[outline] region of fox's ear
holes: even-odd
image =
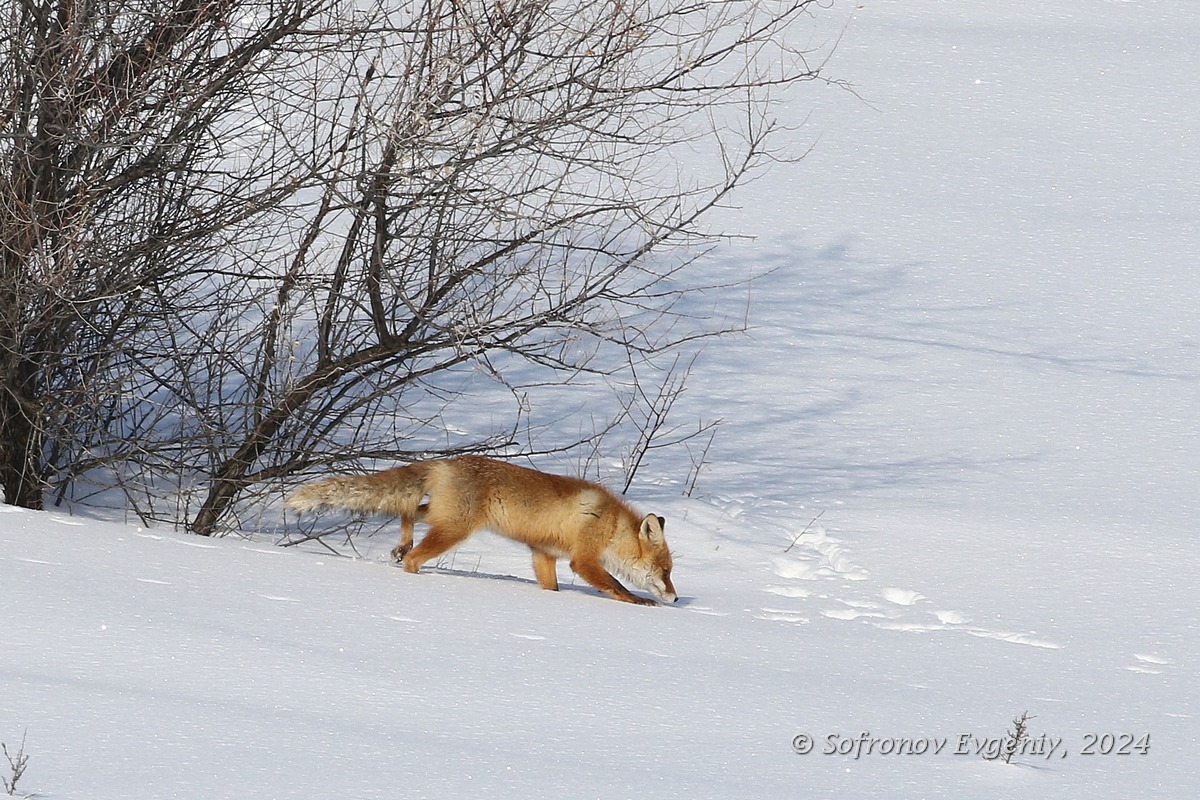
[[[646,539],[652,544],[657,545],[661,545],[665,543],[664,532],[665,518],[651,514],[643,518],[640,527],[640,535]]]

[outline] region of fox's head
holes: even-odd
[[[641,522],[639,533],[639,540],[651,555],[651,567],[644,587],[664,602],[674,603],[678,599],[671,580],[672,560],[664,535],[665,520],[662,516],[648,515]]]
[[[614,552],[610,554],[612,559],[611,568],[636,586],[650,592],[662,602],[673,603],[678,599],[671,580],[672,558],[664,537],[665,518],[654,515],[647,515],[641,520],[636,536],[635,548],[619,548],[625,552]]]

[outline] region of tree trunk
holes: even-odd
[[[36,419],[37,404],[32,391],[35,370],[32,364],[17,354],[8,353],[0,372],[3,384],[0,388],[0,481],[4,488],[4,503],[36,510],[43,509],[43,483],[39,472],[39,458],[41,438]]]

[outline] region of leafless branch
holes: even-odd
[[[9,36],[0,49],[0,476],[7,502],[38,508],[49,489],[56,502],[102,502],[113,492],[142,519],[212,534],[255,520],[279,483],[312,472],[462,452],[561,452],[596,434],[636,426],[626,479],[631,482],[649,451],[711,434],[712,424],[676,429],[665,422],[698,341],[724,329],[690,311],[690,265],[716,240],[705,220],[738,187],[785,154],[770,108],[780,88],[823,78],[828,47],[796,47],[791,38],[818,0],[672,4],[658,0],[573,4],[552,0],[423,0],[377,8],[347,0],[105,0],[82,3],[26,0],[0,7]],[[588,428],[545,397],[595,406],[594,390],[606,386],[631,394]],[[656,388],[642,380],[668,361],[674,365]]]

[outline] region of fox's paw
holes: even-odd
[[[415,561],[406,554],[402,559],[403,568],[406,572],[413,573],[418,573],[420,565],[419,563]]]
[[[392,549],[391,554],[390,552],[391,558],[394,562],[402,562],[407,554],[413,547],[410,545],[405,545],[401,544]]]
[[[656,606],[660,604],[655,600],[631,594],[629,597],[618,597],[617,599],[623,600],[634,604],[646,606]]]

